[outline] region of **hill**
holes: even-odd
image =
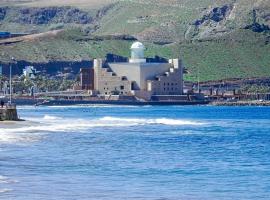
[[[25,32],[35,34],[48,31],[61,30],[58,34],[48,34],[42,37],[36,37],[32,40],[21,40],[15,43],[0,43],[0,60],[7,62],[10,55],[14,56],[18,59],[36,62],[47,62],[51,60],[62,60],[67,61],[91,59],[97,57],[104,57],[107,52],[129,57],[129,47],[133,38],[143,41],[147,47],[146,55],[151,57],[157,55],[168,58],[179,56],[183,57],[188,71],[186,80],[197,80],[198,73],[202,81],[230,78],[265,77],[270,75],[270,4],[269,0],[218,0],[214,3],[209,0],[178,0],[160,1],[150,0],[138,1],[132,0],[116,1],[104,0],[100,1],[92,0],[81,0],[77,1],[67,0],[52,3],[48,0],[26,1],[13,1],[7,0],[0,3],[0,30],[15,32]]]

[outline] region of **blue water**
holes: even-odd
[[[270,108],[260,107],[240,107],[182,106],[161,107],[103,106],[76,106],[72,107],[19,107],[19,115],[28,120],[25,122],[0,125],[0,200],[7,200],[114,200],[118,199],[165,200],[183,200],[250,199],[270,199]]]

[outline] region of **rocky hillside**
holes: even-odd
[[[0,60],[7,62],[9,55],[14,55],[20,60],[27,60],[33,62],[38,62],[84,60],[88,60],[95,57],[104,57],[107,52],[129,57],[129,44],[136,39],[143,41],[147,47],[147,55],[152,57],[156,55],[167,57],[173,57],[180,56],[184,58],[189,73],[185,79],[196,80],[198,75],[201,80],[216,80],[226,78],[255,77],[270,76],[270,0],[218,0],[214,1],[208,0],[197,1],[193,0],[104,0],[100,1],[92,0],[78,0],[75,7],[73,0],[57,1],[44,0],[20,1],[5,0],[0,2],[0,31],[38,33],[56,30],[62,30],[57,34],[35,35],[34,39],[23,39],[13,42],[0,40]]]

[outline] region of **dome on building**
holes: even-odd
[[[144,53],[145,47],[142,43],[137,41],[138,42],[134,42],[131,47],[131,59],[128,61],[131,63],[145,63],[146,61],[146,59],[144,57]]]
[[[140,42],[134,42],[131,47],[131,49],[145,49],[145,46]]]

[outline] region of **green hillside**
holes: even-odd
[[[214,4],[209,0],[196,1],[192,0],[184,0],[156,1],[152,0],[142,1],[104,1],[98,6],[94,3],[90,4],[86,1],[80,0],[78,10],[59,4],[62,9],[44,8],[39,3],[39,8],[33,7],[33,3],[24,3],[22,7],[16,6],[22,4],[17,2],[8,8],[1,4],[4,15],[1,20],[1,8],[0,12],[0,30],[7,31],[36,33],[59,29],[65,30],[56,35],[24,40],[14,43],[0,43],[0,60],[7,62],[10,54],[20,60],[26,60],[34,62],[46,62],[50,60],[62,60],[69,61],[90,59],[98,57],[104,57],[108,52],[125,56],[129,56],[129,48],[132,42],[124,39],[123,35],[129,35],[143,42],[147,48],[146,55],[150,57],[157,55],[168,58],[182,56],[188,72],[186,80],[197,80],[197,75],[202,80],[215,80],[240,77],[263,77],[270,76],[270,24],[270,9],[268,0],[217,0]],[[25,7],[30,9],[26,15]],[[70,0],[68,6],[73,5]]]

